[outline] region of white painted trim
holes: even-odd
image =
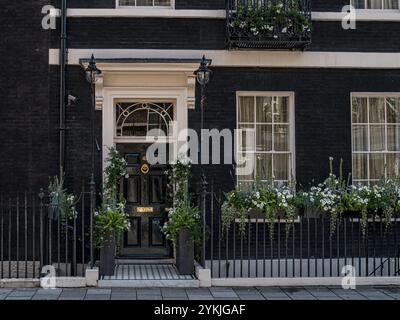
[[[69,56],[68,63],[71,65],[79,65],[82,58],[90,58],[92,52],[97,59],[117,59],[121,58],[140,59],[196,59],[200,60],[204,53],[213,62],[213,66],[252,67],[317,68],[349,68],[372,69],[376,68],[387,69],[396,69],[400,68],[400,57],[399,53],[371,53],[349,52],[307,52],[275,51],[243,51],[239,50],[235,51],[221,50],[176,50],[142,49],[69,49]],[[59,65],[59,49],[49,49],[49,64],[54,65]]]
[[[296,161],[295,156],[296,154],[295,145],[296,147],[295,138],[295,92],[291,91],[276,91],[278,92],[270,91],[236,91],[236,129],[239,130],[239,98],[242,97],[288,97],[289,99],[289,151],[291,166],[291,172],[288,172],[288,176],[289,182],[292,177],[296,178]],[[278,153],[274,151],[272,151],[267,154],[275,155]],[[272,143],[274,143],[274,138],[272,135]],[[254,170],[257,170],[255,163]],[[239,148],[238,140],[236,144]],[[236,155],[239,150],[235,150]],[[256,149],[253,154],[257,154]],[[273,169],[273,159],[272,161],[272,171]],[[235,139],[238,139],[237,134]],[[256,133],[255,138],[258,137]],[[239,183],[237,178],[237,184]],[[235,173],[237,177],[237,173]]]
[[[385,127],[385,142],[386,150],[380,151],[371,151],[370,146],[371,132],[370,127],[375,125],[369,121],[370,113],[369,115],[370,103],[369,98],[381,98],[385,99],[385,118],[386,116],[386,98],[400,98],[400,92],[351,92],[350,97],[350,107],[351,129],[352,153],[352,175],[353,181],[359,182],[362,181],[369,184],[372,182],[380,180],[378,179],[370,179],[370,159],[369,155],[374,154],[384,154],[384,161],[386,162],[388,154],[399,154],[399,151],[391,151],[387,150],[388,131],[387,133],[388,121],[379,123]],[[353,143],[353,127],[358,125],[362,125],[367,126],[368,130],[367,139],[368,137],[368,150],[364,151],[355,151]],[[368,98],[367,105],[368,103],[367,112],[367,123],[353,123],[353,98]],[[367,161],[367,179],[354,179],[354,166],[353,157],[355,154],[360,155],[360,154],[368,156]],[[386,180],[388,178],[387,173],[388,175],[386,164],[383,172]],[[397,221],[397,219],[391,219],[391,221]],[[372,219],[368,219],[368,221],[373,221]]]
[[[170,8],[138,8],[134,7],[120,8],[122,7],[115,9],[68,9],[67,16],[71,18],[93,17],[98,18],[124,18],[128,17],[133,18],[181,18],[226,19],[226,10],[177,10]]]
[[[226,10],[204,10],[182,9],[177,10],[172,8],[156,8],[152,7],[148,8],[128,7],[118,7],[114,9],[76,9],[72,8],[68,9],[67,16],[70,18],[92,17],[97,18],[120,18],[133,17],[150,18],[182,18],[217,19],[226,19]],[[378,10],[360,9],[356,11],[357,21],[400,21],[400,10]],[[312,12],[312,21],[341,21],[347,13],[339,12]]]
[[[359,9],[355,10],[356,20],[357,21],[388,21],[400,22],[400,10],[381,10]],[[349,13],[343,12],[312,12],[312,21],[341,21]]]
[[[144,88],[136,87],[125,87],[121,88],[115,87],[106,87],[103,89],[104,93],[104,104],[102,109],[103,115],[103,137],[103,171],[107,164],[106,160],[108,156],[108,149],[115,145],[117,143],[138,143],[137,139],[127,137],[123,139],[116,137],[115,122],[115,101],[121,99],[130,99],[134,100],[147,99],[158,99],[174,100],[176,104],[175,113],[175,120],[177,124],[177,131],[174,130],[174,136],[170,138],[168,142],[175,144],[173,150],[175,151],[179,150],[178,133],[182,130],[186,130],[188,127],[187,88],[173,87],[148,87]],[[140,142],[149,142],[147,139]]]
[[[214,278],[211,280],[212,286],[219,287],[228,287],[232,286],[243,287],[251,287],[258,286],[256,287],[281,286],[289,286],[293,287],[298,286],[342,286],[343,277],[323,277],[309,278],[303,277],[305,278]],[[400,286],[400,277],[356,277],[356,286],[369,285],[391,285]]]

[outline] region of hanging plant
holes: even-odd
[[[74,195],[67,192],[66,188],[64,188],[64,177],[59,178],[55,177],[51,179],[48,187],[50,200],[49,207],[49,215],[54,219],[60,219],[65,221],[71,219],[77,218],[76,203],[76,198]]]

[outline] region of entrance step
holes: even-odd
[[[193,275],[180,275],[176,268],[173,264],[134,264],[118,264],[115,269],[113,276],[104,276],[99,279],[98,284],[99,287],[134,287],[138,288],[155,287],[170,287],[193,288],[199,287],[199,280]]]
[[[119,265],[143,265],[141,264],[148,265],[164,265],[171,264],[171,265],[175,263],[175,259],[141,259],[121,258],[117,258],[116,260],[116,264]]]

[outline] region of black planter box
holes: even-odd
[[[106,245],[100,249],[100,271],[99,269],[100,276],[112,276],[114,275],[115,265],[115,259],[116,243],[115,238],[114,236],[110,236],[108,241]]]
[[[189,230],[185,229],[180,231],[178,239],[176,246],[176,266],[178,270],[181,275],[192,275],[194,272],[194,243],[191,238],[191,234]]]

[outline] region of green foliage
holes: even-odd
[[[287,234],[292,226],[290,222],[294,221],[296,210],[296,201],[294,189],[286,186],[276,186],[272,183],[268,183],[266,184],[256,184],[253,190],[249,191],[245,191],[238,188],[226,194],[226,200],[222,206],[221,219],[223,229],[228,229],[237,218],[239,221],[239,229],[241,233],[245,232],[249,212],[254,211],[258,211],[263,213],[265,219],[269,226],[270,236],[272,239],[275,219],[277,219],[278,214],[284,215],[288,221],[286,225]]]
[[[167,172],[169,194],[172,201],[172,207],[169,212],[169,220],[164,225],[162,230],[166,236],[166,238],[176,244],[180,230],[186,229],[190,231],[192,239],[196,242],[201,238],[201,229],[199,209],[191,204],[191,196],[188,190],[188,183],[190,176],[191,165],[189,161],[179,160],[174,164],[172,164]]]
[[[102,204],[98,211],[95,214],[95,242],[98,247],[102,247],[106,245],[111,236],[118,240],[119,240],[123,234],[124,231],[130,229],[130,223],[125,210],[125,200],[120,196],[117,200],[118,188],[121,180],[126,174],[126,163],[124,159],[115,148],[111,148],[109,152],[108,163],[104,173],[105,177],[105,182],[104,186]]]
[[[286,9],[284,7],[283,3],[278,3],[267,8],[239,5],[234,15],[230,24],[231,32],[235,34],[239,34],[250,35],[254,37],[265,38],[278,38],[280,35],[291,39],[308,36],[311,31],[311,22],[308,16],[303,12],[300,9],[297,1],[288,1]]]
[[[68,193],[64,186],[64,180],[62,176],[60,180],[57,176],[50,180],[48,189],[50,194],[50,198],[49,213],[53,218],[58,219],[64,220],[73,219],[77,217],[77,212],[75,207],[76,199],[74,195]]]
[[[125,209],[125,204],[123,201],[117,202],[113,200],[108,202],[106,198],[103,202],[98,212],[95,213],[95,236],[94,238],[96,246],[100,248],[107,245],[109,240],[111,236],[118,240],[122,237],[124,231],[130,228],[130,223],[127,216]]]
[[[116,197],[120,181],[127,173],[126,170],[126,162],[125,160],[114,147],[109,149],[109,154],[107,160],[108,164],[104,171],[105,176],[104,193],[109,197]]]
[[[391,223],[394,215],[400,211],[400,180],[397,176],[395,179],[383,180],[377,185],[368,186],[358,185],[352,185],[343,179],[342,169],[343,161],[340,162],[340,173],[338,178],[333,172],[333,158],[330,158],[330,173],[326,180],[316,186],[311,186],[308,191],[295,191],[295,187],[276,186],[272,183],[261,185],[256,183],[251,191],[236,189],[226,194],[225,201],[222,206],[222,222],[223,228],[228,228],[238,218],[240,232],[245,232],[249,212],[256,211],[263,213],[266,221],[270,226],[270,235],[273,231],[273,224],[277,217],[284,214],[289,221],[294,221],[297,210],[303,209],[307,215],[318,213],[329,216],[330,222],[330,231],[331,237],[336,230],[337,223],[343,214],[347,213],[358,214],[363,234],[365,235],[368,225],[368,219],[372,216],[381,216],[387,229]],[[287,233],[291,225],[287,224]]]
[[[199,222],[200,217],[198,208],[187,203],[186,204],[182,204],[169,212],[169,220],[164,224],[163,229],[167,239],[171,241],[176,245],[180,231],[186,229],[190,231],[191,237],[193,241],[198,242],[201,236],[201,226]]]

